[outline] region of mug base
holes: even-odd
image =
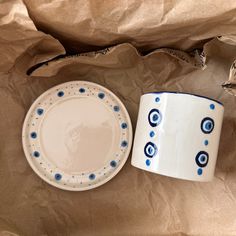
[[[131,162],[131,164],[132,166],[145,171],[160,175],[168,177],[173,178],[184,180],[198,182],[211,182],[213,180],[214,176],[209,178],[194,178],[188,177],[181,175],[182,176],[178,175],[171,175],[166,173],[160,172],[156,172],[152,170],[148,170],[142,167],[135,164],[136,163]]]

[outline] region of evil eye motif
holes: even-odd
[[[61,174],[57,173],[56,173],[54,177],[56,178],[54,179],[58,181],[61,180],[62,176]]]
[[[195,160],[198,166],[201,167],[205,167],[208,163],[209,157],[208,153],[204,151],[200,151],[196,156]]]
[[[159,110],[157,109],[152,109],[149,113],[148,118],[149,124],[153,127],[155,127],[160,124],[162,117],[162,116]]]
[[[38,158],[40,155],[41,154],[37,151],[34,151],[33,154],[34,157]]]
[[[125,122],[121,124],[121,128],[124,129],[126,129],[128,127],[127,122],[126,124]]]
[[[101,92],[98,94],[98,96],[101,100],[102,99],[105,97],[105,94]]]
[[[201,123],[201,129],[204,133],[208,134],[212,132],[214,128],[214,120],[211,118],[207,117],[203,119]]]
[[[42,108],[38,108],[37,110],[37,114],[40,115],[42,115],[44,111]]]
[[[122,147],[126,147],[128,144],[128,142],[124,140],[125,141],[122,141],[121,145]]]
[[[119,106],[115,105],[113,108],[114,111],[117,112],[120,110]]]
[[[35,132],[33,132],[30,134],[31,138],[36,139],[37,137],[37,133]]]
[[[157,148],[155,144],[151,142],[149,142],[145,145],[144,150],[144,152],[146,156],[151,158],[156,155],[157,151]]]
[[[114,168],[117,166],[117,162],[113,160],[110,162],[110,166]]]
[[[60,97],[64,96],[64,92],[63,91],[59,91],[57,94],[59,98]]]
[[[95,177],[95,173],[94,175],[93,173],[89,175],[89,179],[92,180],[94,180],[96,176]]]
[[[85,93],[85,89],[84,88],[80,88],[79,91],[81,93]]]

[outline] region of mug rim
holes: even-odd
[[[215,99],[207,97],[207,96],[200,95],[191,93],[184,92],[170,91],[161,91],[159,92],[149,92],[144,94],[144,95],[151,94],[160,94],[165,93],[169,94],[167,93],[177,94],[190,95],[206,99],[212,101],[213,101],[224,107],[223,103],[222,103],[219,101]]]

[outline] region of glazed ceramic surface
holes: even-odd
[[[222,104],[211,99],[190,94],[166,92],[152,93],[146,94],[141,97],[140,106],[134,142],[132,157],[132,165],[141,169],[168,176],[184,179],[198,181],[210,181],[214,177],[214,173],[220,137],[224,109]]]
[[[50,89],[41,95],[33,104],[29,110],[25,119],[23,127],[23,146],[25,154],[29,163],[35,172],[43,179],[50,184],[62,189],[78,191],[91,189],[103,184],[116,175],[125,163],[128,157],[130,151],[132,140],[132,128],[129,116],[124,106],[118,98],[111,92],[103,87],[93,83],[80,81],[75,81],[59,85]]]

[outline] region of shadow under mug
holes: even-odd
[[[141,98],[138,118],[134,142],[131,164],[138,168],[155,173],[172,177],[196,181],[209,181],[213,180],[217,156],[224,110],[223,105],[219,102],[209,98],[191,94],[172,92],[157,92],[153,93],[144,94]]]

